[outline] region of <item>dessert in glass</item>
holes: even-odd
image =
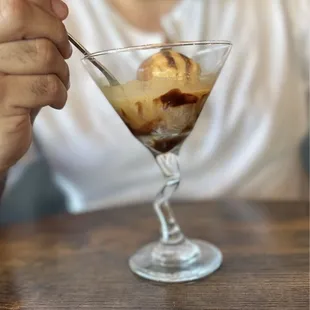
[[[222,255],[219,249],[206,241],[188,239],[183,234],[176,220],[169,203],[169,199],[180,183],[180,173],[178,161],[178,156],[180,148],[187,137],[191,133],[209,95],[231,50],[231,43],[224,41],[193,41],[168,44],[160,44],[139,46],[103,51],[88,55],[82,60],[89,73],[100,88],[109,102],[134,136],[152,153],[165,179],[164,185],[156,197],[154,204],[154,208],[161,226],[161,240],[149,244],[137,251],[129,260],[129,264],[132,271],[143,278],[161,282],[180,282],[196,280],[212,273],[221,265]],[[94,64],[94,60],[103,64],[119,83],[111,83]]]

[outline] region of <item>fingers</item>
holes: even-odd
[[[65,4],[60,0],[0,0],[0,116],[9,116],[28,113],[33,117],[43,106],[50,106],[61,110],[67,99],[67,90],[69,86],[69,69],[64,59],[71,57],[72,50],[66,30],[61,20],[67,16],[68,10]]]
[[[8,117],[14,115],[27,113],[31,110],[35,109],[39,109],[45,106],[50,106],[56,109],[62,109],[66,103],[67,97],[67,92],[66,88],[60,79],[56,75],[50,74],[52,75],[33,76],[15,76],[9,75],[1,77],[1,85],[2,91],[0,94],[0,115]]]
[[[64,25],[58,18],[37,5],[25,0],[0,0],[0,44],[2,43],[26,39],[41,38],[47,38],[55,44],[64,58],[69,58],[72,53],[72,49],[69,43],[67,33]],[[43,0],[47,2],[51,0]]]
[[[18,75],[33,75],[56,74],[66,87],[69,88],[69,69],[64,59],[54,44],[50,41],[46,39],[37,39],[35,40],[26,40],[0,44],[0,72],[7,74]]]
[[[69,13],[68,7],[63,1],[57,0],[52,0],[52,8],[54,13],[62,20],[66,19]]]
[[[28,1],[33,3],[42,8],[48,12],[50,12],[56,15],[59,19],[63,20],[67,18],[68,14],[68,8],[66,4],[63,1],[59,0],[28,0]]]

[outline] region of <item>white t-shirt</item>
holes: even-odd
[[[211,199],[224,196],[254,199],[297,199],[303,196],[303,176],[299,156],[299,145],[307,130],[306,70],[309,58],[309,38],[308,34],[309,4],[308,0],[246,0],[182,0],[162,21],[163,28],[173,41],[210,39],[232,41],[233,47],[231,54],[193,132],[183,145],[180,155],[182,183],[174,199]],[[61,112],[48,108],[42,109],[33,128],[58,181],[68,195],[70,208],[72,212],[136,203],[153,199],[162,184],[163,180],[152,156],[132,135],[119,118],[88,74],[80,61],[81,55],[76,49],[69,62],[71,73],[71,86],[67,105]],[[132,45],[163,42],[164,36],[160,33],[146,33],[130,25],[103,0],[67,0],[70,10],[70,15],[66,22],[67,29],[91,51],[96,51]],[[31,150],[16,168],[31,158]]]

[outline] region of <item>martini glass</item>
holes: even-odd
[[[160,223],[161,231],[161,240],[146,245],[137,251],[129,260],[129,264],[132,271],[143,278],[166,283],[191,281],[207,276],[220,267],[222,260],[222,255],[219,249],[206,241],[188,239],[182,232],[177,222],[169,203],[169,199],[178,187],[180,180],[180,173],[178,161],[179,150],[184,141],[191,132],[228,56],[231,49],[231,43],[224,41],[193,41],[168,44],[146,45],[103,51],[87,55],[82,60],[89,73],[100,88],[109,102],[134,136],[152,153],[165,179],[164,185],[157,195],[154,204],[154,208]],[[107,70],[115,77],[120,84],[113,85],[94,64],[94,60],[104,65]]]

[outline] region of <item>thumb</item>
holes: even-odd
[[[51,0],[51,5],[54,12],[57,16],[59,19],[63,20],[67,18],[68,14],[68,8],[66,4],[61,0]]]

